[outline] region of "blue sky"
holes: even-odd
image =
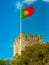
[[[8,59],[9,58],[13,58],[13,44],[15,40],[20,33],[20,14],[19,9],[16,8],[16,5],[15,5],[18,0],[0,0],[0,58]],[[46,2],[39,0],[31,4],[23,4],[25,5],[21,8],[25,8],[29,6],[33,6],[35,8],[35,12],[34,13],[31,17],[27,18],[26,17],[23,21],[22,19],[22,32],[26,33],[25,34],[29,33],[32,34],[36,34],[38,36],[40,33],[43,37],[45,42],[46,41],[49,41],[49,2]],[[21,1],[22,3],[22,0]]]

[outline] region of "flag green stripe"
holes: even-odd
[[[21,19],[27,18],[25,17],[27,16],[23,13],[27,10],[26,9],[22,9],[21,12]]]

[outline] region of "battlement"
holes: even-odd
[[[39,40],[38,41],[40,40],[43,41],[43,39],[42,35],[35,36],[37,35],[35,34],[29,34],[29,33],[25,35],[26,34],[22,32],[18,38],[18,39],[23,38],[24,38],[29,41],[29,39],[35,40]]]
[[[29,33],[25,35],[23,32],[22,32],[15,41],[14,44],[14,56],[15,56],[17,52],[20,56],[22,50],[26,49],[24,48],[30,45],[38,44],[42,44],[43,40],[43,39],[42,35],[35,36],[37,35],[33,34],[29,34]]]

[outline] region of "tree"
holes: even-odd
[[[11,64],[12,65],[49,65],[49,43],[46,43],[46,46],[45,44],[39,45],[41,44],[37,44],[33,46],[30,46],[26,47],[24,51],[23,51],[21,56],[18,55],[18,56],[14,58]]]
[[[6,61],[2,59],[0,59],[0,65],[6,65]]]

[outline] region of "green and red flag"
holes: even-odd
[[[24,9],[21,10],[21,18],[24,19],[24,18],[32,16],[34,13],[34,7],[30,6],[31,7],[28,7]]]

